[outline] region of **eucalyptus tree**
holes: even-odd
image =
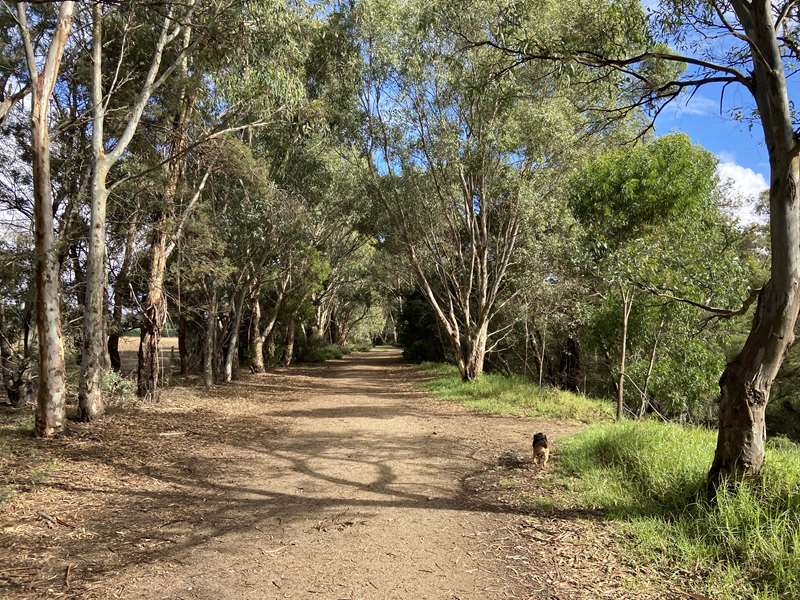
[[[163,288],[169,251],[180,234],[179,224],[194,205],[187,197],[194,197],[203,180],[202,176],[197,178],[192,189],[186,190],[186,162],[196,148],[209,140],[237,132],[251,140],[257,129],[274,126],[284,118],[286,110],[303,98],[297,74],[302,72],[303,48],[298,42],[304,32],[302,25],[309,17],[302,9],[277,0],[255,0],[244,3],[203,3],[202,20],[198,17],[193,27],[184,27],[182,44],[191,51],[182,56],[179,70],[182,75],[169,83],[169,92],[162,95],[162,117],[167,134],[154,142],[154,166],[165,168],[166,175],[160,200],[151,207],[151,232],[149,246],[148,292],[143,301],[137,389],[140,396],[154,397],[158,396],[159,337],[167,315],[167,303]],[[180,199],[186,200],[182,216],[175,213]],[[243,23],[244,35],[239,27]]]
[[[540,15],[506,14],[505,25],[473,41],[493,47],[513,66],[534,63],[577,65],[596,71],[592,81],[617,77],[621,92],[615,107],[606,113],[612,119],[640,108],[649,109],[654,118],[685,90],[741,88],[751,99],[752,119],[761,125],[770,165],[769,216],[771,264],[769,281],[758,291],[758,300],[749,335],[740,351],[727,365],[720,380],[719,438],[708,480],[711,492],[724,480],[758,474],[763,466],[766,434],[765,413],[771,386],[794,339],[794,330],[800,308],[800,215],[797,210],[800,147],[788,84],[800,52],[798,7],[795,0],[773,2],[766,0],[692,0],[687,2],[666,0],[656,5],[647,21],[638,2],[593,4],[587,11],[575,10],[575,21],[581,27],[563,31],[559,39],[541,40],[531,35],[524,22]],[[601,16],[620,14],[620,7],[628,16],[612,30]],[[603,34],[576,40],[574,32],[589,29],[604,30]],[[616,45],[606,32],[617,30],[631,43]]]
[[[34,38],[29,23],[27,2],[16,2],[16,18],[32,88],[30,114],[34,209],[35,253],[36,320],[38,336],[38,387],[35,432],[36,436],[47,437],[60,433],[64,426],[65,406],[65,370],[61,323],[59,272],[53,224],[53,208],[50,166],[50,114],[51,98],[56,85],[63,55],[68,42],[75,6],[71,0],[54,4],[52,13],[46,11],[37,16],[48,23],[41,35]]]
[[[516,266],[515,253],[526,218],[538,201],[550,194],[569,161],[568,156],[579,148],[575,140],[581,121],[556,90],[560,84],[547,70],[531,71],[519,79],[497,77],[498,62],[493,51],[483,47],[463,48],[463,37],[452,30],[481,30],[493,15],[491,7],[467,14],[439,10],[436,4],[408,2],[397,8],[366,2],[361,18],[366,64],[361,102],[366,121],[366,152],[373,181],[372,192],[389,217],[393,234],[399,240],[415,273],[418,286],[432,306],[465,381],[481,376],[487,351],[497,344],[502,331],[493,320],[498,311],[516,295],[507,285],[508,273]]]
[[[608,353],[615,339],[619,344],[616,372],[617,418],[622,418],[626,407],[626,382],[632,383],[638,393],[640,415],[649,405],[648,393],[659,348],[684,344],[688,348],[711,321],[702,321],[697,309],[706,306],[727,306],[753,283],[754,272],[749,265],[741,233],[721,211],[715,156],[691,143],[686,135],[672,134],[631,148],[611,151],[587,163],[570,183],[570,203],[584,230],[589,276],[602,300],[594,318],[598,344]],[[725,347],[704,337],[711,360],[697,361],[715,365],[724,359]],[[626,371],[629,345],[636,351],[637,370],[642,376],[638,383]],[[691,390],[674,390],[678,398],[698,391],[698,385]],[[718,327],[710,329],[719,340],[724,337]],[[707,390],[708,370],[701,375]],[[607,309],[619,312],[609,316]]]
[[[628,322],[637,291],[636,278],[639,274],[637,248],[631,252],[629,242],[642,237],[647,231],[664,224],[670,216],[686,211],[710,197],[715,181],[715,159],[706,151],[693,148],[687,136],[674,135],[661,138],[633,149],[611,152],[591,162],[573,181],[571,188],[571,204],[577,217],[586,227],[589,240],[603,272],[603,279],[618,293],[622,312],[617,391],[616,419],[623,418],[626,357],[628,341]]]
[[[153,94],[180,68],[185,73],[195,1],[191,0],[187,3],[168,3],[163,14],[145,10],[138,4],[127,5],[125,12],[116,6],[106,10],[101,2],[93,3],[91,13],[92,35],[91,84],[93,166],[88,258],[86,270],[86,300],[84,304],[84,327],[79,406],[79,415],[82,420],[90,421],[102,414],[104,409],[100,386],[106,353],[105,299],[106,273],[106,216],[109,191],[107,180],[109,173],[126,153]],[[132,98],[126,117],[114,126],[111,143],[106,137],[106,121],[109,110],[115,109],[122,91]],[[112,25],[120,40],[113,70],[104,68],[107,49],[104,45],[104,29],[110,21],[115,21]],[[133,41],[137,32],[155,32],[155,41],[148,47],[149,65],[143,73],[137,55],[144,52],[144,44],[150,41],[149,36]],[[174,42],[176,47],[166,66],[162,68],[162,60]],[[133,54],[137,62],[129,67],[125,62],[126,53]],[[137,23],[134,15],[138,12],[142,21]]]

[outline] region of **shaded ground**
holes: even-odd
[[[618,535],[594,515],[560,508],[556,497],[532,497],[528,503],[506,497],[516,479],[535,486],[539,474],[527,471],[505,472],[495,467],[498,454],[507,447],[526,452],[532,431],[542,429],[555,439],[572,431],[571,426],[473,414],[453,404],[430,400],[412,384],[419,375],[392,350],[376,350],[318,366],[276,370],[212,390],[172,388],[160,403],[117,410],[96,425],[71,424],[70,436],[49,442],[31,440],[23,431],[9,433],[15,453],[4,461],[0,484],[18,490],[0,509],[0,597],[229,599],[246,598],[462,598],[658,598],[646,582],[654,577],[619,558]]]

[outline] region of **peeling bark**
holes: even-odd
[[[75,2],[65,1],[59,5],[58,18],[41,72],[39,72],[27,20],[27,7],[25,2],[17,2],[17,17],[20,33],[24,43],[26,60],[32,83],[31,128],[35,245],[36,320],[38,335],[39,360],[38,364],[39,374],[34,434],[40,437],[49,437],[59,433],[64,429],[65,409],[65,367],[61,323],[58,249],[54,229],[50,157],[49,104],[56,82],[61,61],[71,27]]]

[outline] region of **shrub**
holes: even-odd
[[[309,347],[304,349],[300,356],[300,362],[318,363],[333,359],[341,359],[346,353],[345,349],[338,345],[332,344],[322,344]]]
[[[135,398],[136,384],[132,379],[125,377],[119,373],[112,370],[108,370],[103,373],[101,381],[101,388],[107,398],[117,401],[128,401]]]

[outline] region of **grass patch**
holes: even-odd
[[[714,505],[702,501],[705,478],[715,447],[715,433],[704,429],[657,422],[628,422],[593,426],[560,444],[559,470],[566,483],[586,505],[605,510],[610,517],[625,522],[645,557],[666,561],[689,571],[699,571],[706,578],[704,592],[717,599],[740,599],[779,600],[795,598],[800,585],[800,447],[783,439],[768,443],[766,468],[760,481],[738,486],[735,490],[721,494]]]
[[[424,384],[426,388],[442,399],[453,400],[477,411],[495,414],[504,415],[576,420],[586,422],[608,419],[612,413],[612,405],[608,402],[592,399],[582,395],[553,388],[542,388],[520,376],[507,376],[496,374],[485,374],[476,381],[469,383],[462,382],[456,367],[447,364],[435,363],[422,363],[421,369],[431,377]]]

